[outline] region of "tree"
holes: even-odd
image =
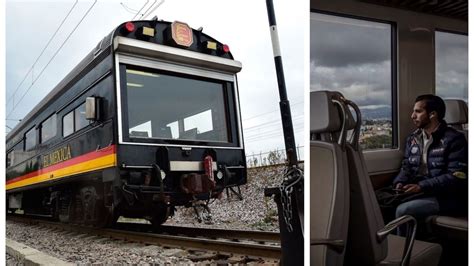
[[[268,161],[269,165],[274,165],[282,162],[282,161],[283,154],[278,150],[274,150],[276,151],[270,151],[268,155]]]

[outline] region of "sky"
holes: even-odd
[[[467,101],[468,89],[468,38],[464,35],[442,32],[437,32],[435,38],[436,38],[435,51],[437,60],[436,61],[436,82],[437,94],[444,98],[460,98]]]
[[[388,107],[391,103],[390,93],[391,89],[391,52],[390,48],[391,32],[389,24],[385,24],[331,16],[322,14],[311,13],[310,36],[311,43],[310,82],[311,90],[333,90],[340,91],[347,97],[362,107]]]
[[[121,23],[132,19],[146,3],[141,13],[157,0],[90,1],[86,0],[77,1],[15,1],[7,0],[5,5],[6,19],[5,31],[6,41],[6,133],[53,89],[101,39]],[[280,119],[278,89],[265,1],[173,0],[166,0],[146,18],[150,19],[155,16],[166,21],[182,21],[196,29],[203,26],[203,32],[228,45],[235,59],[241,62],[243,67],[238,76],[241,110],[244,132],[244,139],[247,154],[259,153],[284,148],[284,142]],[[304,70],[304,37],[308,19],[307,7],[304,1],[294,1],[274,0],[279,35],[289,101],[291,105],[297,145],[303,145],[304,127],[303,104]],[[71,12],[46,49],[42,52],[68,13]]]

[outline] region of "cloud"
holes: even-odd
[[[386,24],[362,21],[346,18],[338,18],[316,13],[311,13],[310,38],[311,44],[310,55],[311,59],[317,66],[334,67],[352,66],[363,64],[373,64],[383,62],[390,58],[391,36],[390,26]]]
[[[385,61],[380,63],[376,63],[362,64],[354,66],[338,67],[330,67],[316,66],[313,61],[310,66],[310,90],[324,90],[339,91],[343,93],[347,98],[352,100],[361,106],[372,105],[391,105],[391,65],[390,61]]]
[[[436,56],[436,71],[439,73],[447,73],[453,71],[468,76],[468,37],[465,35],[456,34],[440,32],[436,32],[436,40],[435,44]]]

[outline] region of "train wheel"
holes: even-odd
[[[80,194],[81,211],[82,222],[87,225],[91,225],[97,227],[105,227],[108,223],[109,217],[108,212],[105,207],[103,198],[100,192],[98,194],[95,186],[86,186],[81,189]]]
[[[72,191],[62,192],[58,200],[57,216],[60,222],[67,223],[73,222],[75,210],[74,203],[74,201],[72,200],[75,196]]]
[[[154,228],[157,229],[167,220],[170,214],[170,207],[163,205],[165,206],[158,206],[158,207],[153,209],[153,214],[150,221]]]

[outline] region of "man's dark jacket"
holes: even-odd
[[[456,213],[466,211],[468,199],[467,198],[467,175],[468,145],[466,140],[464,134],[450,127],[449,128],[443,120],[437,130],[432,133],[433,141],[428,150],[427,161],[428,174],[423,176],[419,175],[420,166],[422,162],[423,147],[422,143],[423,139],[421,129],[416,130],[407,138],[404,157],[400,172],[393,182],[394,185],[398,183],[407,184],[413,183],[418,184],[427,195],[434,195],[438,200],[441,212],[450,213]]]

